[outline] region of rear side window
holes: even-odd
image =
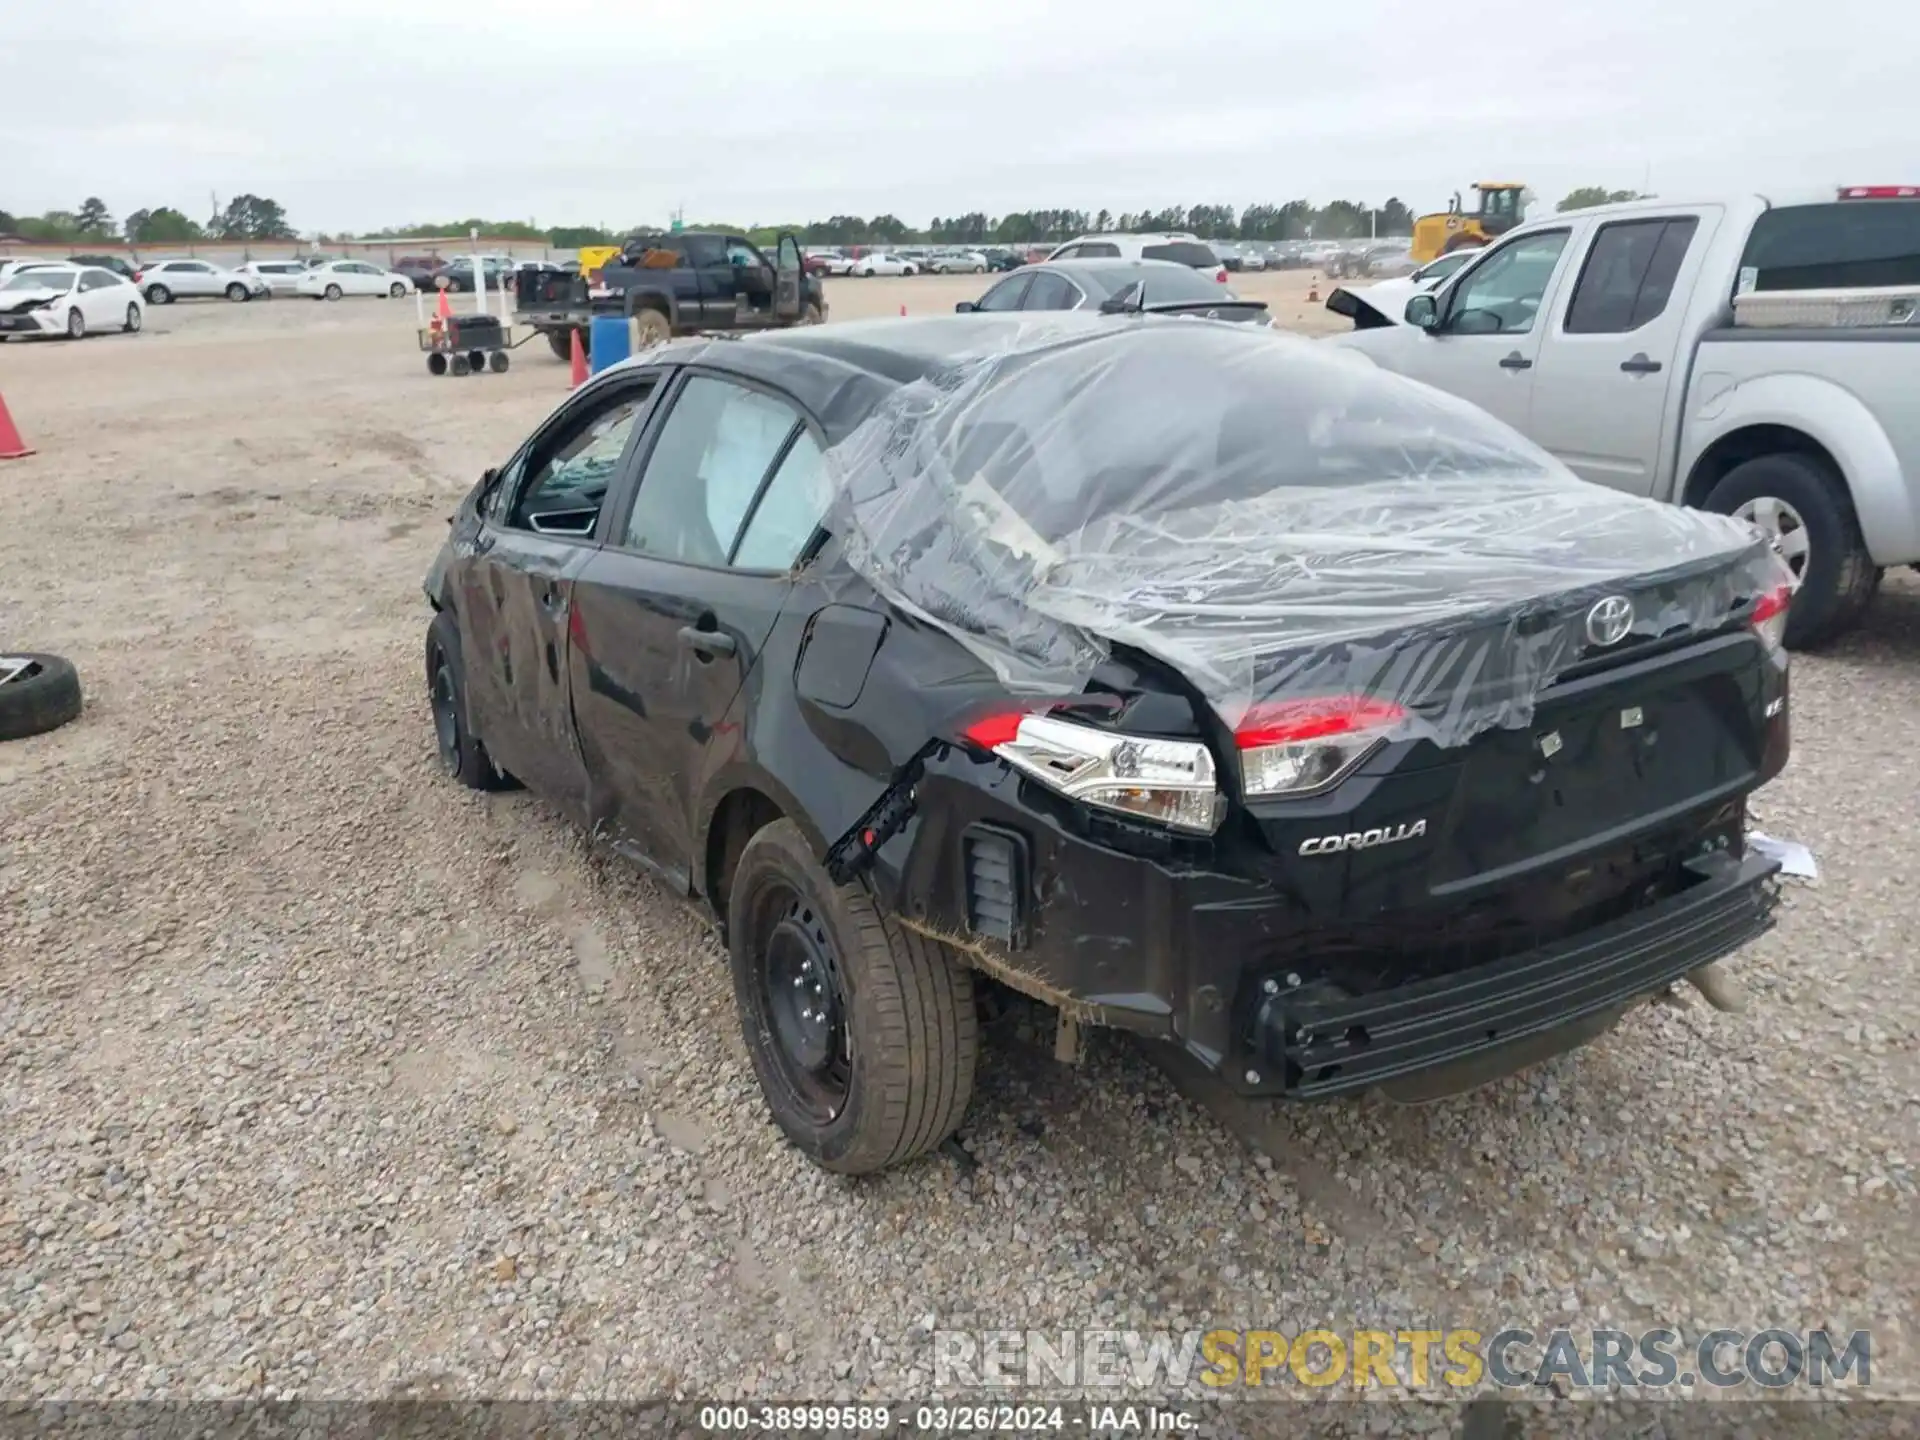
[[[1742,289],[1763,291],[1920,285],[1920,200],[1871,199],[1785,207],[1768,210],[1756,221],[1741,262]]]
[[[1121,253],[1118,245],[1110,242],[1089,242],[1077,247],[1075,254],[1080,258],[1120,258]]]
[[[1169,260],[1195,268],[1217,268],[1220,262],[1211,248],[1203,243],[1192,241],[1178,241],[1144,246],[1141,258],[1150,259]]]
[[[1692,216],[1610,223],[1601,227],[1586,258],[1568,308],[1564,329],[1569,334],[1627,333],[1658,317],[1666,308],[1682,261],[1698,227]]]
[[[1151,305],[1157,302],[1220,301],[1223,297],[1222,289],[1212,277],[1183,266],[1179,268],[1141,265],[1101,271],[1092,276],[1105,288],[1108,298],[1118,294],[1136,282],[1145,282],[1145,304]]]

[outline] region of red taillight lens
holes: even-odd
[[[1399,703],[1360,696],[1335,696],[1252,705],[1235,732],[1236,743],[1242,751],[1345,735],[1356,731],[1376,729],[1406,720],[1408,712]]]
[[[1021,722],[1030,711],[1023,709],[1009,709],[994,712],[977,719],[963,728],[960,733],[962,738],[984,749],[992,750],[1016,740]]]
[[[1248,797],[1295,797],[1317,793],[1342,781],[1385,739],[1388,730],[1410,718],[1405,707],[1393,701],[1349,695],[1263,703],[1252,706],[1234,732],[1240,752],[1243,786]]]
[[[1784,635],[1792,594],[1791,586],[1783,585],[1763,595],[1756,601],[1748,623],[1768,646],[1776,651],[1784,648]]]

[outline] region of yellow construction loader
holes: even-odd
[[[1524,219],[1524,183],[1478,181],[1472,187],[1477,194],[1477,210],[1465,211],[1460,194],[1456,192],[1447,212],[1422,215],[1415,220],[1411,255],[1415,264],[1424,264],[1444,254],[1469,246],[1479,246],[1515,227]]]

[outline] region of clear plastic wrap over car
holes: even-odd
[[[1544,451],[1478,409],[1413,381],[1341,359],[1296,338],[1223,323],[1150,317],[1117,320],[1095,340],[1074,322],[1034,316],[936,375],[901,386],[869,420],[827,453],[828,520],[852,568],[892,603],[947,631],[993,667],[1015,694],[1073,695],[1115,645],[1130,646],[1176,667],[1232,730],[1260,706],[1318,696],[1368,696],[1405,703],[1399,732],[1453,746],[1490,727],[1527,724],[1539,692],[1579,656],[1564,627],[1530,625],[1528,601],[1590,591],[1596,601],[1630,577],[1642,596],[1630,633],[1647,636],[1714,627],[1788,583],[1787,568],[1746,523],[1618,493],[1582,481]],[[1724,559],[1709,581],[1660,586],[1663,570],[1698,572],[1710,558]]]

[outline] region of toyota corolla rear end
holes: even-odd
[[[1416,1095],[1485,1076],[1600,1032],[1626,1009],[1728,956],[1772,925],[1774,865],[1746,850],[1746,797],[1785,765],[1789,746],[1785,567],[1744,526],[1586,486],[1497,422],[1428,390],[1241,327],[1146,320],[1112,340],[1088,339],[1066,319],[1024,331],[931,397],[910,397],[841,458],[857,480],[840,522],[852,565],[915,624],[945,630],[994,676],[988,695],[953,683],[952,717],[902,777],[899,838],[875,854],[875,885],[903,920],[958,943],[978,966],[1076,1019],[1173,1039],[1245,1093],[1310,1098],[1381,1086]]]

